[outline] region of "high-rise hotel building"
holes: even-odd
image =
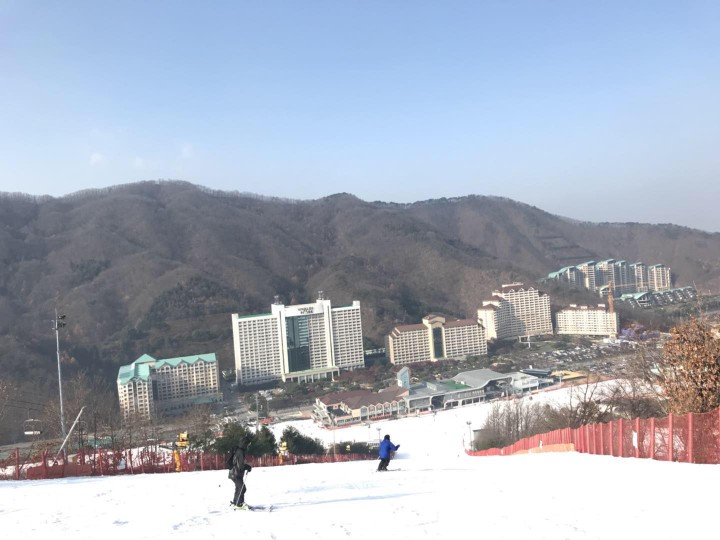
[[[156,359],[146,353],[130,364],[119,367],[117,384],[120,408],[125,420],[138,419],[149,419],[160,414],[176,414],[193,405],[222,402],[222,394],[219,388],[219,371],[215,353],[201,355],[164,359]]]
[[[487,354],[487,346],[484,327],[476,320],[469,319],[463,320],[449,320],[439,315],[431,314],[424,317],[421,324],[406,325],[396,326],[385,339],[387,357],[392,364],[401,365],[425,361],[436,361],[440,359],[463,359],[469,355],[482,355]]]
[[[501,290],[493,291],[493,297],[483,301],[483,306],[477,310],[478,320],[486,330],[487,339],[500,339],[548,334],[553,333],[549,296],[531,286],[526,286],[522,283],[502,284]]]
[[[239,384],[252,385],[278,380],[291,380],[302,382],[325,378],[338,373],[340,369],[352,369],[364,367],[362,327],[359,301],[354,301],[352,305],[332,308],[330,301],[320,293],[316,303],[286,306],[277,299],[271,306],[271,313],[245,316],[233,314],[232,318],[236,379]]]

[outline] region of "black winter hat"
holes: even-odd
[[[390,440],[390,435],[388,434],[387,433],[384,437],[385,440]]]

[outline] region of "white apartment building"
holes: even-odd
[[[402,365],[425,361],[435,361],[448,358],[462,359],[470,355],[482,355],[487,354],[487,345],[484,328],[478,321],[470,319],[460,320],[449,320],[439,315],[431,314],[423,318],[421,324],[396,326],[385,339],[387,356],[391,363],[398,365]]]
[[[521,283],[503,284],[499,291],[494,291],[491,299],[483,301],[483,305],[477,312],[478,320],[487,331],[487,336],[493,336],[498,339],[549,334],[553,333],[549,296],[531,286],[526,286]]]
[[[325,378],[338,373],[340,369],[352,369],[364,367],[362,325],[359,301],[354,301],[352,305],[333,308],[330,301],[324,298],[321,291],[316,303],[287,306],[280,303],[277,296],[269,314],[241,316],[237,314],[232,314],[233,337],[236,377],[238,384],[253,385],[276,380],[293,380],[301,382]]]
[[[485,329],[486,340],[494,340],[498,338],[498,314],[499,306],[503,299],[499,297],[493,297],[492,299],[483,301],[483,306],[477,310],[477,317],[478,321]]]
[[[568,335],[605,336],[616,336],[618,331],[618,318],[617,313],[610,313],[602,303],[595,306],[588,306],[572,304],[556,313],[556,333]]]
[[[149,355],[145,354],[130,364],[119,367],[117,384],[120,408],[125,420],[135,419],[149,419],[160,414],[176,414],[191,406],[203,403],[213,403],[222,401],[222,394],[219,387],[219,371],[215,353],[167,359],[156,359]]]
[[[569,266],[561,269],[556,272],[553,272],[548,275],[548,278],[567,284],[567,286],[574,288],[585,288],[585,276],[579,268],[575,266]]]
[[[599,289],[603,286],[605,286],[615,282],[615,259],[608,259],[606,260],[597,262],[595,265],[595,273],[596,289]]]
[[[596,282],[596,274],[595,261],[588,261],[581,264],[576,267],[582,276],[581,281],[585,288],[591,291],[595,291],[597,287]]]
[[[614,262],[614,282],[615,296],[617,296],[634,291],[634,280],[631,278],[630,269],[626,261],[622,260]]]
[[[602,296],[608,296],[611,286],[614,297],[619,297],[625,294],[641,293],[651,291],[666,291],[672,289],[671,274],[670,269],[661,264],[657,264],[649,267],[640,261],[630,264],[623,260],[608,259],[600,262],[590,261],[578,265],[574,267],[570,266],[548,274],[548,279],[577,288],[583,288],[597,292]]]
[[[630,265],[630,272],[633,279],[634,280],[635,290],[628,291],[628,293],[638,292],[639,293],[647,292],[649,290],[648,273],[647,266],[642,262],[637,262]]]
[[[648,277],[649,289],[652,291],[664,291],[672,289],[671,273],[671,269],[662,264],[657,264],[649,267],[648,270]]]
[[[386,352],[387,356],[390,362],[395,365],[404,365],[417,362],[430,361],[433,357],[431,337],[431,333],[429,328],[423,324],[414,324],[412,325],[403,325],[394,327],[390,334],[385,338]]]

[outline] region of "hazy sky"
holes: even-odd
[[[557,214],[594,221],[670,222],[720,232],[720,1],[689,1],[478,0],[470,1],[327,0],[200,2],[0,1],[0,191],[60,195],[80,190],[156,178],[181,179],[214,188],[308,200],[345,191],[364,199],[403,202],[472,194],[505,196]]]

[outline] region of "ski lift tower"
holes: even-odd
[[[64,416],[64,409],[62,389],[62,382],[61,365],[59,343],[59,329],[65,327],[66,325],[65,321],[66,315],[62,314],[58,314],[57,309],[55,311],[55,318],[53,322],[53,329],[56,335],[56,346],[58,375],[59,393],[60,407],[60,414],[61,428],[63,439],[67,439],[67,435]],[[63,445],[63,458],[66,463],[67,461],[67,451]]]

